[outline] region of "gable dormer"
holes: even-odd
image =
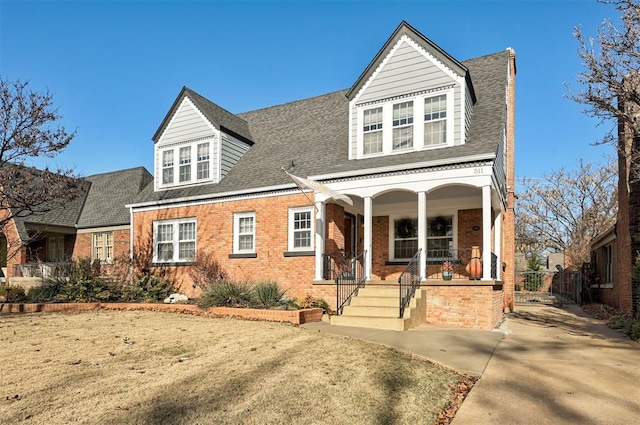
[[[431,149],[435,149],[464,144],[470,121],[472,107],[475,102],[475,94],[467,68],[405,22],[402,22],[347,94],[349,101],[349,159],[357,159]]]
[[[188,186],[219,183],[252,144],[247,122],[243,120],[189,89],[184,87],[153,137],[154,147],[155,190],[161,190]]]

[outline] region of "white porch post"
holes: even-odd
[[[372,271],[372,197],[364,197],[364,249],[366,250],[365,259],[365,268],[364,272],[367,281],[371,281]]]
[[[494,223],[494,246],[495,254],[497,258],[496,265],[496,280],[501,280],[501,266],[502,262],[501,255],[501,245],[502,241],[501,230],[501,226],[502,216],[500,211],[496,216]]]
[[[325,202],[320,201],[316,203],[316,216],[315,255],[315,280],[319,281],[323,279],[323,255],[325,251]]]
[[[427,223],[426,200],[426,192],[418,192],[418,248],[421,249],[421,253],[419,267],[419,273],[422,281],[426,281],[426,271],[427,257],[426,253],[427,245]]]
[[[491,186],[482,186],[482,204],[483,242],[482,251],[483,273],[482,280],[491,280]]]

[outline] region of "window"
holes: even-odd
[[[427,249],[431,257],[442,257],[449,256],[449,250],[453,249],[453,216],[438,216],[436,217],[427,218]]]
[[[247,213],[238,213],[234,214],[234,253],[255,253],[255,212],[249,212]]]
[[[394,232],[393,249],[394,259],[410,259],[414,256],[418,249],[418,222],[417,218],[400,218],[393,221]]]
[[[609,283],[613,283],[613,245],[606,245],[603,249],[603,262],[602,279],[605,284]]]
[[[363,151],[364,155],[382,152],[382,145],[383,141],[382,137],[383,133],[382,128],[383,123],[382,112],[382,108],[374,108],[376,109],[365,110],[363,120]]]
[[[190,261],[195,257],[196,247],[196,223],[195,219],[182,219],[180,220],[162,221],[154,222],[154,260],[157,262],[185,262]]]
[[[179,182],[187,182],[191,180],[191,146],[181,147],[179,150],[180,165],[179,170]]]
[[[101,233],[93,233],[93,254],[92,256],[94,260],[97,259],[103,262],[109,262],[113,260],[113,232],[105,232]]]
[[[289,251],[307,251],[313,249],[313,208],[309,207],[304,207],[302,208],[293,208],[289,210]]]
[[[437,145],[446,143],[446,95],[437,96],[425,99],[424,112],[424,118],[425,122],[424,127],[424,142],[425,146]]]
[[[209,179],[209,166],[210,160],[209,147],[209,143],[203,143],[197,145],[197,180]]]
[[[168,147],[159,151],[159,168],[161,165],[161,171],[160,187],[169,187],[184,184],[189,184],[200,183],[213,180],[212,171],[213,163],[211,142],[207,141],[203,142],[198,143],[184,143],[174,147]]]
[[[65,259],[65,239],[63,235],[58,237],[47,237],[47,250],[48,248],[47,257],[48,261],[60,261]]]
[[[413,101],[409,101],[393,105],[393,150],[407,149],[413,147]]]
[[[167,150],[162,152],[162,180],[163,184],[173,184],[174,180],[173,166],[174,166],[173,154],[173,150]]]

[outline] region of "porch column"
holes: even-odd
[[[364,197],[364,248],[366,251],[365,258],[365,262],[364,273],[367,281],[371,281],[372,271],[372,197]]]
[[[501,228],[502,215],[500,211],[496,216],[494,223],[494,246],[495,254],[497,258],[496,265],[496,280],[501,280],[501,266],[502,262],[501,255],[501,247],[502,243]]]
[[[482,204],[483,242],[482,251],[483,273],[482,280],[491,280],[491,186],[482,186]]]
[[[323,255],[325,251],[325,203],[320,201],[315,203],[316,209],[316,216],[315,255],[315,280],[318,281],[323,279]]]
[[[418,192],[418,248],[421,249],[421,253],[419,267],[419,274],[422,281],[426,281],[427,247],[427,223],[426,200],[426,192]]]

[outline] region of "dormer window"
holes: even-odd
[[[365,155],[368,154],[378,153],[382,152],[383,138],[382,139],[383,134],[382,129],[383,125],[382,108],[369,109],[364,111],[363,122],[363,151]]]
[[[425,123],[424,128],[424,146],[430,146],[437,145],[446,143],[446,119],[447,115],[446,110],[446,95],[437,96],[425,99],[424,111],[424,119]]]
[[[413,147],[413,101],[409,101],[393,105],[393,150],[407,149]]]
[[[160,154],[162,169],[162,187],[170,187],[180,185],[185,185],[211,181],[212,175],[211,171],[212,167],[211,146],[211,142],[201,142],[199,143],[187,143],[162,149]]]
[[[209,143],[202,143],[197,146],[198,153],[197,154],[197,180],[209,179],[209,162],[210,158],[209,149]]]
[[[179,180],[181,183],[191,181],[191,148],[192,147],[188,146],[180,148],[179,153],[180,162],[179,173]]]

